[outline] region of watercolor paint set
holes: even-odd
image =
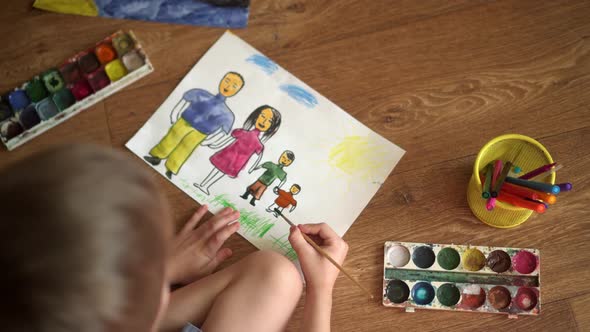
[[[94,46],[75,55],[54,68],[49,69],[26,82],[22,86],[2,95],[0,102],[0,137],[7,149],[12,150],[82,111],[149,74],[153,71],[153,67],[133,32],[126,33],[119,31],[99,42]]]
[[[538,315],[540,311],[540,251],[533,249],[417,243],[387,241],[384,247],[383,306],[405,308],[409,313],[417,309],[425,309],[506,314],[513,319],[519,315]]]

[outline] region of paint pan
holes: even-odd
[[[538,315],[540,311],[540,251],[535,249],[416,243],[389,241],[385,243],[384,254],[383,306],[403,308],[410,313],[417,309],[426,309],[505,314],[512,318],[522,315]]]
[[[66,60],[62,64],[37,75],[19,87],[3,95],[0,106],[0,138],[6,147],[11,150],[19,146],[131,84],[152,72],[153,68],[141,46],[132,32],[127,33],[119,31],[97,43],[92,47]]]

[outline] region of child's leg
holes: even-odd
[[[280,331],[284,329],[300,297],[302,289],[302,279],[297,269],[288,259],[276,253],[268,251],[259,251],[248,256],[237,263],[229,267],[172,293],[164,328],[177,328],[187,322],[191,322],[208,332],[221,331]]]
[[[276,203],[271,204],[268,208],[267,206],[266,210],[268,212],[274,212],[274,209],[278,207],[277,206]]]

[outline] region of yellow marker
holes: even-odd
[[[93,0],[36,0],[33,5],[33,7],[44,10],[68,14],[74,14],[88,16],[98,16],[99,12],[97,6]]]
[[[113,82],[117,81],[126,75],[127,75],[128,71],[127,70],[123,64],[119,59],[117,59],[105,65],[105,71],[111,81]]]
[[[481,251],[474,248],[472,248],[465,251],[462,256],[462,263],[464,268],[469,271],[478,271],[482,269],[485,265],[486,261],[485,257]]]

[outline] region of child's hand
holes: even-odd
[[[196,226],[207,212],[207,206],[203,205],[197,209],[195,213],[184,226],[180,233],[174,238],[173,243],[170,260],[170,278],[172,284],[188,284],[211,273],[219,264],[232,255],[231,249],[221,247],[227,239],[239,229],[239,221],[229,225],[227,224],[239,218],[239,212],[230,208],[226,208],[216,215],[207,220],[208,221],[195,229]]]
[[[310,244],[306,242],[301,233],[302,232],[306,234],[311,238],[335,260],[341,265],[344,260],[348,250],[348,245],[325,223],[319,224],[306,224],[295,227],[291,227],[289,240],[293,248],[297,253],[306,280],[308,292],[321,292],[331,294],[336,279],[340,271],[333,264],[314,249]]]

